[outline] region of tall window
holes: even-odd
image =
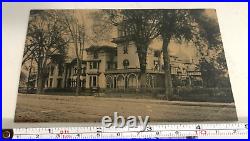
[[[90,69],[98,69],[98,62],[90,62]]]
[[[62,84],[62,78],[58,78],[57,81],[57,88],[61,88]]]
[[[96,87],[97,85],[97,76],[93,75],[94,76],[90,76],[90,80],[89,83],[90,87]]]
[[[48,86],[52,87],[53,82],[53,78],[50,78],[50,85]]]
[[[80,80],[80,86],[83,87],[83,80]]]
[[[98,67],[98,62],[93,62],[93,69],[97,69]]]
[[[93,87],[94,87],[98,86],[96,85],[97,81],[97,80],[96,76],[93,76]]]
[[[63,67],[60,63],[58,66],[58,75],[61,76],[62,76],[63,71]]]
[[[51,66],[50,70],[50,74],[53,75],[54,71],[54,66]]]

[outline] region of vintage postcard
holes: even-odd
[[[97,10],[31,10],[29,19],[22,63],[15,116],[15,122],[102,122],[103,117],[108,116],[113,118],[122,116],[126,119],[134,115],[138,119],[146,117],[149,122],[186,122],[209,121],[237,121],[237,115],[226,62],[216,11],[212,9],[113,9]]]

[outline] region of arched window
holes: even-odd
[[[107,76],[106,79],[107,84],[106,82],[107,89],[108,88],[113,88],[113,80],[111,76]]]
[[[130,74],[128,77],[128,87],[131,88],[136,88],[137,84],[137,79],[135,74]]]
[[[152,75],[147,75],[146,78],[146,83],[147,87],[152,88],[153,84],[153,79]]]
[[[127,59],[126,58],[123,62],[123,65],[125,69],[128,69],[129,64],[129,60]]]
[[[117,77],[117,88],[121,88],[119,89],[124,88],[125,84],[125,80],[124,76],[120,75]]]

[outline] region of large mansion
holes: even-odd
[[[117,45],[115,46],[110,46],[106,45],[100,46],[91,46],[85,49],[86,54],[81,60],[81,70],[80,83],[82,90],[94,88],[106,89],[113,90],[123,90],[128,89],[133,90],[141,88],[140,71],[140,65],[138,56],[137,49],[133,41],[128,41],[124,40],[122,36],[114,39],[111,41]],[[45,79],[44,77],[44,89],[60,89],[75,90],[77,83],[77,58],[65,61],[61,61],[60,55],[53,55],[54,61],[51,61],[47,66],[47,74]],[[178,57],[174,56],[170,56],[171,73],[174,86],[202,86],[201,72],[195,63],[191,60],[184,60]],[[151,46],[150,46],[147,52],[146,65],[146,80],[144,80],[147,88],[164,88],[164,83],[163,58],[162,51]],[[35,88],[35,76],[31,81],[33,81],[33,85]]]
[[[92,46],[86,49],[86,57],[81,60],[81,71],[80,82],[82,90],[87,89],[95,88],[120,90],[129,89],[135,89],[140,88],[140,66],[136,46],[131,42],[128,44],[124,44],[118,40],[114,40],[118,47],[108,46]],[[73,59],[65,63],[51,62],[48,66],[48,76],[45,81],[45,89],[61,89],[59,88],[75,90],[77,83],[77,59]],[[201,86],[202,84],[201,74],[198,67],[191,61],[184,61],[174,56],[170,56],[171,71],[172,79],[180,81],[177,85],[192,85]],[[161,50],[149,48],[147,53],[146,78],[146,88],[164,88],[164,78],[162,53]]]

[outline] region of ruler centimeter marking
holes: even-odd
[[[55,138],[62,139],[82,139],[87,138],[85,139],[106,138],[175,138],[194,137],[225,136],[235,136],[248,137],[248,123],[225,123],[221,124],[187,124],[153,125],[148,125],[145,130],[146,131],[141,131],[143,126],[139,126],[135,128],[128,128],[127,126],[123,128],[118,128],[112,127],[108,128],[95,126],[85,127],[67,127],[45,128],[15,128],[12,130],[3,130],[3,138],[10,138],[17,139],[28,138],[33,139],[52,138],[57,139]],[[11,131],[13,132],[11,136]]]

